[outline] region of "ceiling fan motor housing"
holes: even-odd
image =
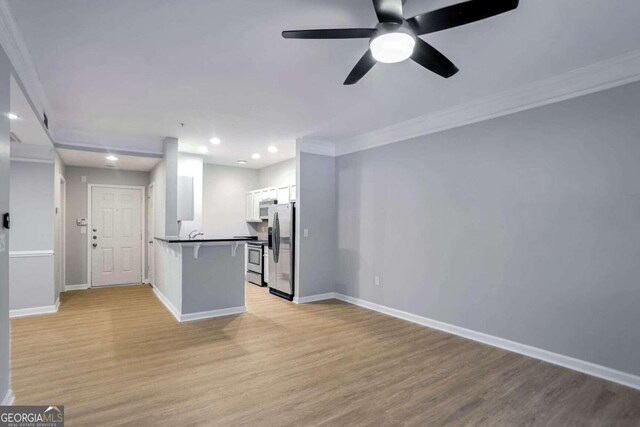
[[[407,21],[405,20],[401,23],[393,23],[389,22],[385,23],[379,23],[376,25],[375,32],[370,40],[372,41],[376,38],[382,35],[394,33],[403,33],[409,35],[415,40],[416,36],[413,30]]]

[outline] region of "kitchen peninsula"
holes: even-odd
[[[179,322],[185,322],[246,312],[245,299],[244,245],[250,238],[201,238],[190,240],[156,237],[155,260],[155,271],[154,292]]]

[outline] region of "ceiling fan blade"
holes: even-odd
[[[421,14],[407,20],[407,21],[417,35],[427,34],[471,23],[510,11],[517,8],[519,4],[519,0],[472,0]]]
[[[305,30],[283,31],[282,36],[287,39],[341,39],[364,38],[370,38],[375,33],[375,29],[355,28],[348,28],[344,29],[323,29]]]
[[[384,23],[401,23],[404,21],[403,14],[403,0],[373,0],[373,3],[379,22]]]
[[[355,66],[345,81],[343,85],[352,85],[358,82],[376,63],[370,50],[367,51]]]
[[[451,61],[436,49],[421,39],[417,37],[415,47],[411,59],[431,71],[445,78],[449,78],[458,72],[459,70]]]

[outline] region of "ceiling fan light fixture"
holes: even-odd
[[[370,49],[372,54],[376,61],[384,63],[398,63],[410,58],[412,56],[416,41],[414,36],[405,32],[388,32],[373,38],[370,43]]]

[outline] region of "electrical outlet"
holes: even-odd
[[[375,276],[374,281],[374,282],[376,286],[380,286],[380,278],[379,276]]]

